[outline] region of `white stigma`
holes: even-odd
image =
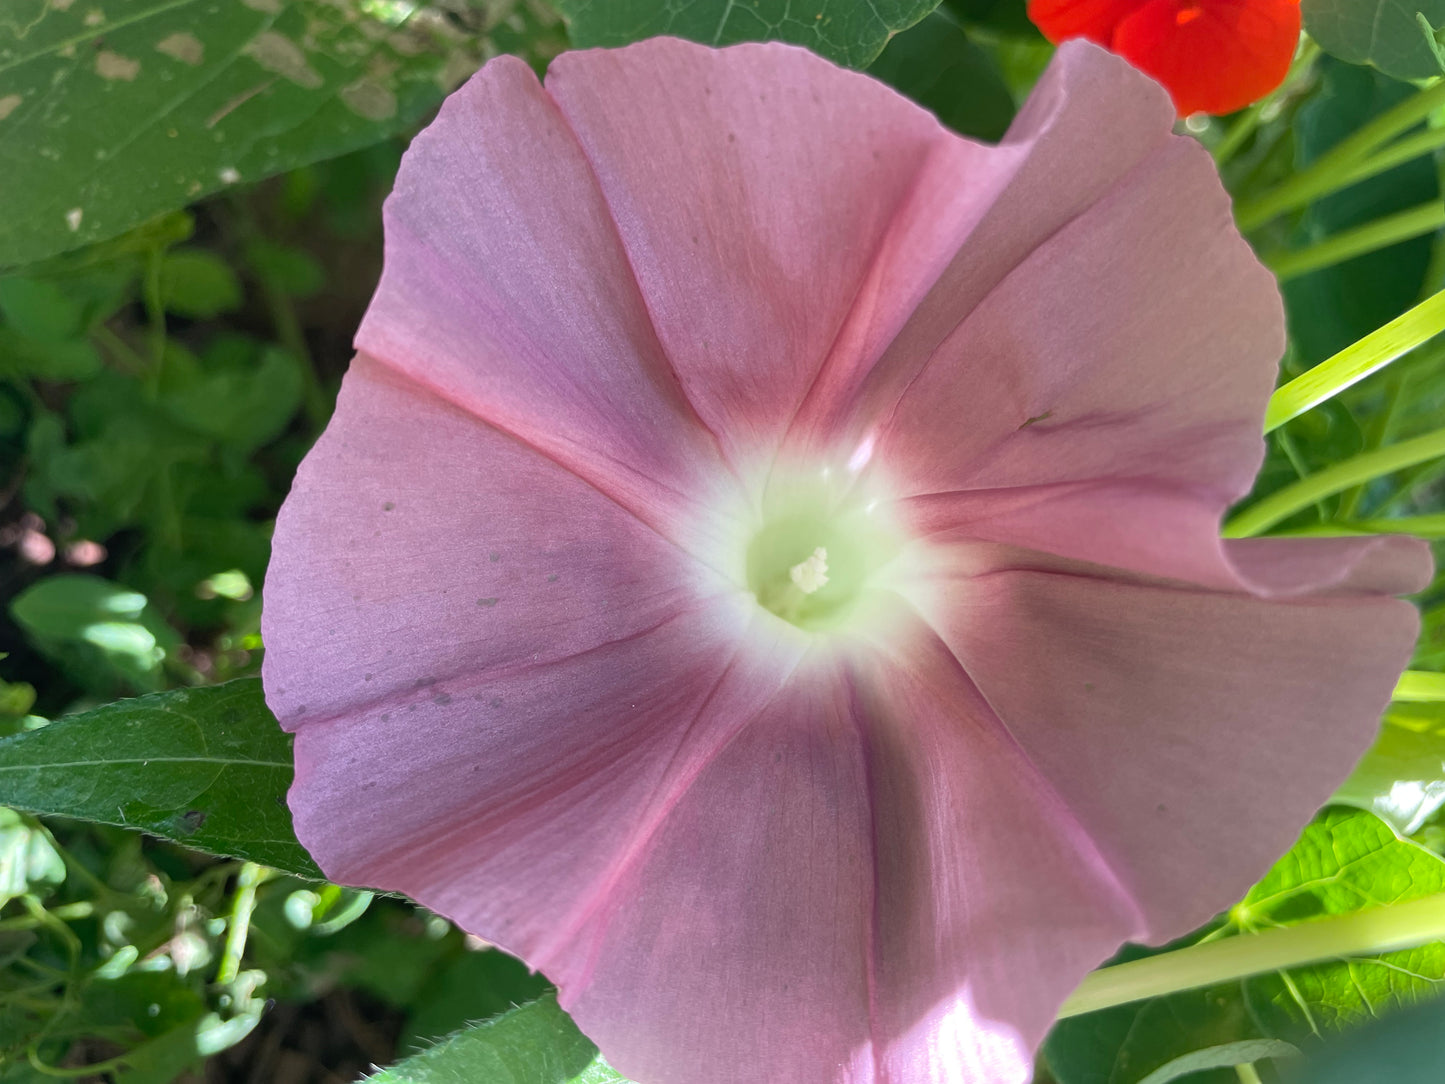
[[[805,594],[810,595],[828,583],[827,550],[820,546],[805,560],[790,568],[789,573],[790,580]]]

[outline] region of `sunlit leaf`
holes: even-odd
[[[1445,703],[1395,704],[1390,711],[1377,741],[1336,794],[1334,800],[1372,811],[1404,836],[1416,833],[1430,816],[1445,803]]]
[[[371,1084],[495,1084],[626,1084],[626,1079],[607,1066],[591,1043],[556,1004],[555,996],[549,995],[480,1025],[461,1031],[440,1043],[368,1079]]]
[[[166,656],[181,640],[142,593],[96,576],[81,574],[60,574],[43,578],[15,597],[9,611],[37,647],[63,664],[109,671],[140,691],[155,688]]]
[[[151,216],[182,206],[210,193],[366,145],[418,122],[488,53],[491,26],[479,7],[458,17],[441,4],[355,0],[110,0],[106,3],[0,4],[0,254],[0,266],[29,262],[122,232]],[[522,36],[554,34],[544,8],[526,5],[499,14],[522,23]]]
[[[1140,1084],[1154,1072],[1193,1052],[1238,1043],[1272,1040],[1307,1050],[1321,1038],[1430,997],[1445,987],[1445,944],[1439,942],[1375,957],[1352,957],[1256,976],[1244,980],[1133,1003],[1064,1020],[1055,1027],[1044,1049],[1059,1084]],[[1445,859],[1398,837],[1379,818],[1362,811],[1335,807],[1322,814],[1247,897],[1204,935],[1212,939],[1357,912],[1445,891]],[[1239,1084],[1233,1069],[1214,1069],[1189,1078],[1191,1084]],[[1146,950],[1130,948],[1123,958],[1149,955]]]

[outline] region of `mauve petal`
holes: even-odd
[[[550,460],[361,354],[346,377],[334,419],[303,464],[278,520],[265,588],[263,631],[268,645],[264,673],[269,704],[288,728],[317,717],[342,718],[359,709],[395,712],[401,737],[409,731],[400,714],[454,692],[449,682],[476,682],[492,672],[535,666],[636,635],[734,589],[616,504]]]
[[[650,1084],[732,1084],[739,1079],[803,1084],[1013,1083],[1028,1080],[1033,1051],[1061,1002],[1084,975],[1141,924],[1089,842],[931,632],[914,627],[909,650],[891,660],[869,646],[850,659],[811,660],[692,782],[593,920],[586,963],[560,973],[562,1001],[622,1073]]]
[[[873,870],[865,766],[845,682],[835,669],[808,667],[753,713],[735,739],[673,798],[669,809],[580,935],[578,949],[591,948],[556,973],[562,1003],[621,1073],[647,1084],[734,1084],[738,1081],[787,1081],[791,1084],[865,1084],[871,1077],[852,1063],[869,1036],[869,947]]]
[[[1282,601],[1054,572],[1002,571],[935,582],[929,619],[1034,764],[1053,785],[1147,916],[1149,938],[1156,941],[1180,935],[1244,893],[1291,842],[1368,746],[1418,631],[1418,614],[1408,603],[1365,593]],[[1418,583],[1419,554],[1396,560],[1392,586]],[[1309,750],[1280,772],[1280,755],[1294,748]],[[1245,566],[1264,573],[1270,559],[1250,560]],[[1365,565],[1365,585],[1376,572]]]
[[[880,1081],[1008,1084],[1029,1079],[1033,1054],[1067,995],[1124,940],[1143,935],[1143,920],[1090,839],[1048,781],[1042,777],[937,635],[921,627],[910,639],[891,643],[892,661],[881,661],[860,680],[871,708],[868,746],[878,877],[875,1011],[880,1043]]]
[[[1225,557],[1247,589],[1262,597],[1284,597],[1307,594],[1328,595],[1405,595],[1423,590],[1432,581],[1434,566],[1430,545],[1422,539],[1404,536],[1365,536],[1338,538],[1255,538],[1222,541]]]
[[[872,302],[905,318],[894,335],[865,338],[853,352],[836,351],[798,415],[790,440],[802,452],[844,440],[855,444],[886,419],[923,368],[959,326],[1036,248],[1117,188],[1134,169],[1172,141],[1173,108],[1164,91],[1116,57],[1085,41],[1072,41],[1061,46],[1000,145],[965,155],[952,148],[931,158],[929,174],[921,179],[920,198],[901,215],[899,229],[908,228],[909,244],[884,279],[891,302]],[[960,435],[951,428],[945,436],[949,443]],[[970,146],[953,136],[951,145]]]
[[[905,493],[920,495],[928,525],[969,524],[978,537],[1225,587],[1234,581],[1216,540],[1223,511],[1248,490],[1263,455],[1261,422],[1284,339],[1283,312],[1271,278],[1233,228],[1228,202],[1206,152],[1191,140],[1171,138],[1105,197],[1037,248],[961,323],[911,385],[878,438],[878,454]]]
[[[528,67],[514,57],[495,58],[444,103],[436,120],[412,141],[385,207],[385,265],[377,291],[356,338],[359,348],[487,421],[544,451],[657,525],[678,534],[691,522],[685,511],[694,497],[729,489],[716,443],[688,404],[655,335],[616,229],[576,139]]]
[[[329,876],[351,883],[401,892],[543,969],[566,990],[584,985],[601,949],[599,941],[617,897],[616,884],[648,849],[651,837],[707,762],[775,696],[801,652],[797,636],[740,657],[739,636],[749,617],[748,608],[722,604],[681,614],[660,625],[557,661],[488,670],[447,685],[447,697],[422,696],[415,712],[384,703],[358,709],[344,718],[303,723],[296,735],[297,779],[290,796],[299,837]],[[674,912],[670,928],[694,920]],[[707,1005],[694,1002],[691,1011],[707,1018]]]
[[[768,458],[829,354],[881,350],[957,246],[958,225],[983,213],[1009,170],[989,150],[946,133],[934,118],[874,79],[840,69],[803,50],[779,44],[742,45],[719,51],[671,39],[655,39],[619,50],[566,53],[553,63],[545,84],[578,135],[615,217],[662,344],[694,406],[736,458]]]

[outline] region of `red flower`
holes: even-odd
[[[1083,36],[1107,47],[1167,87],[1181,115],[1202,112],[1225,115],[1263,97],[1284,81],[1300,34],[1299,0],[1029,0],[1029,17],[1052,42]]]

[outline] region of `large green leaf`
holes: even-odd
[[[912,28],[893,37],[868,71],[937,115],[942,122],[962,134],[996,141],[1004,135],[1016,111],[1014,100],[993,57],[971,41],[966,31],[953,17],[939,9]]]
[[[1414,835],[1445,802],[1445,703],[1404,703],[1391,706],[1377,741],[1336,794],[1334,800],[1374,812],[1402,835]]]
[[[446,13],[443,5],[386,0],[112,0],[104,4],[7,0],[0,7],[0,254],[0,266],[28,262],[118,233],[155,214],[181,206],[209,193],[361,147],[417,122],[492,46],[482,27]],[[521,5],[513,17],[547,27],[539,5]]]
[[[916,23],[939,5],[938,0],[701,0],[558,0],[557,4],[568,21],[572,42],[577,47],[616,46],[658,35],[671,35],[711,45],[724,45],[743,41],[778,40],[801,45],[849,67],[864,68],[881,52],[891,35]]]
[[[369,1079],[370,1084],[539,1084],[626,1084],[626,1079],[607,1066],[593,1045],[559,1007],[551,994],[472,1028],[465,1029],[428,1050],[407,1059]]]
[[[1340,59],[1356,64],[1369,64],[1397,79],[1420,79],[1440,74],[1440,67],[1416,17],[1420,12],[1435,26],[1445,22],[1445,0],[1300,0],[1305,29],[1322,48]]]
[[[252,860],[307,878],[320,878],[320,872],[295,838],[284,797],[292,779],[291,738],[282,732],[264,702],[259,679],[247,678],[208,688],[182,689],[109,704],[0,741],[0,803],[43,814],[57,814],[138,829],[203,850]]]
[[[1434,995],[1445,981],[1445,943],[1373,957],[1346,958],[1136,1003],[1064,1020],[1055,1027],[1044,1050],[1059,1084],[1138,1084],[1169,1064],[1194,1052],[1220,1047],[1221,1053],[1251,1050],[1234,1044],[1268,1041],[1307,1049],[1320,1038]],[[1364,811],[1333,807],[1320,816],[1260,883],[1205,938],[1215,939],[1393,904],[1445,890],[1445,861],[1421,847],[1398,838],[1384,822]],[[1191,1084],[1239,1084],[1233,1069],[1214,1069],[1190,1078]],[[1130,950],[1133,957],[1148,954],[1143,950]]]
[[[1445,1064],[1445,1001],[1437,1001],[1409,1009],[1372,1023],[1349,1035],[1328,1044],[1307,1060],[1292,1066],[1285,1078],[1290,1084],[1371,1084],[1376,1081],[1386,1081],[1390,1084],[1439,1084]]]

